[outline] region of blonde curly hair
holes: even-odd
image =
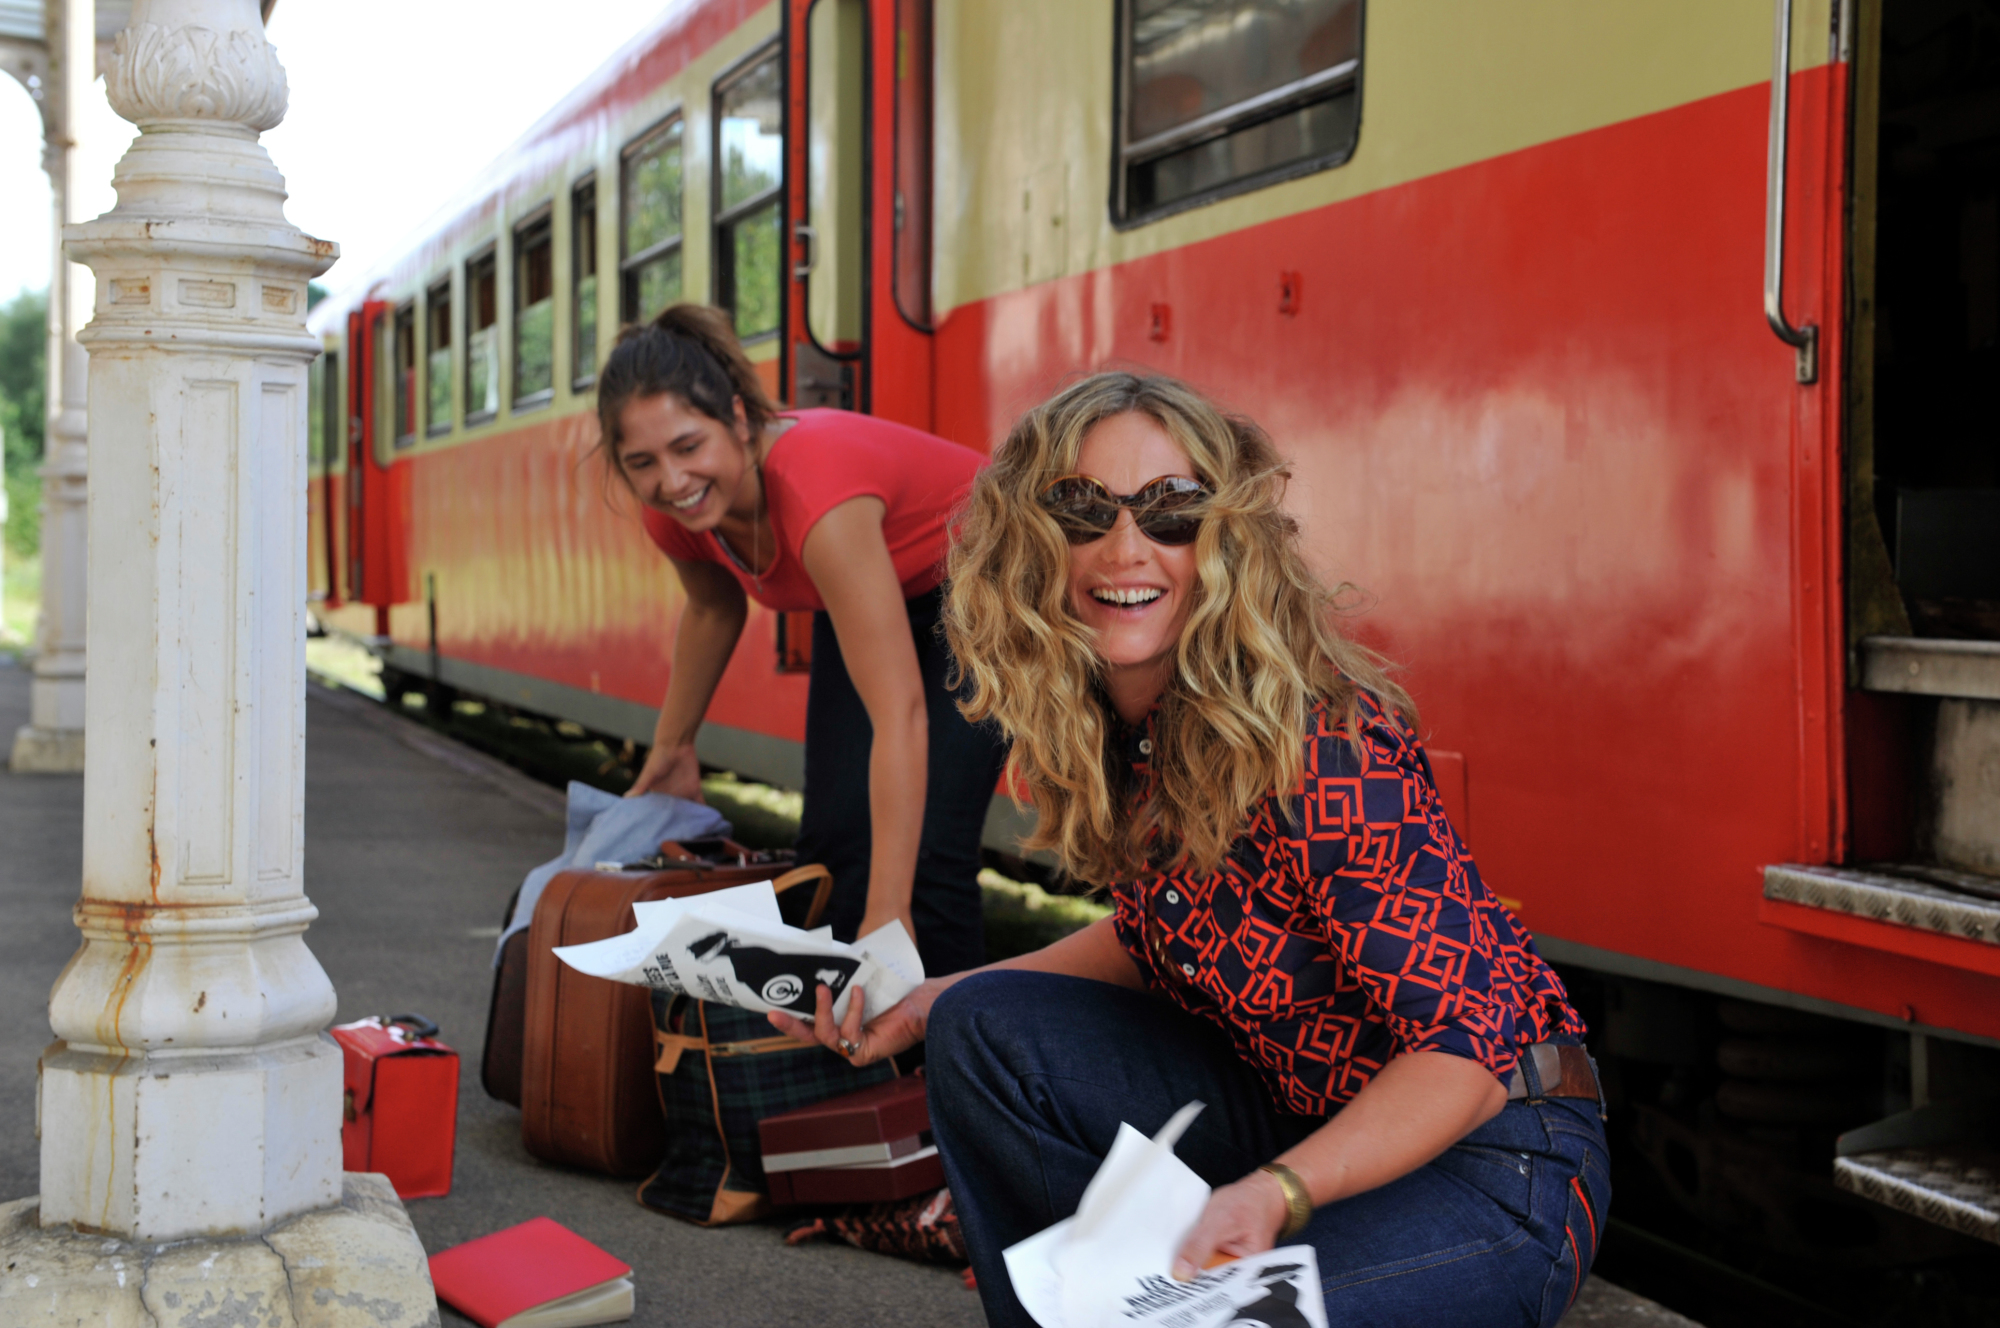
[[[1311,711],[1322,702],[1351,720],[1358,688],[1415,724],[1415,707],[1376,654],[1344,638],[1333,625],[1337,595],[1316,578],[1299,550],[1297,524],[1280,508],[1289,469],[1257,424],[1223,412],[1192,388],[1171,378],[1110,371],[1080,379],[1022,417],[972,488],[949,559],[944,625],[965,688],[960,709],[974,722],[994,721],[1012,743],[1008,767],[1039,815],[1026,849],[1051,851],[1072,876],[1099,886],[1171,864],[1209,872],[1218,867],[1260,800],[1299,786]],[[1100,421],[1134,410],[1152,418],[1186,454],[1196,475],[1211,490],[1194,547],[1197,573],[1174,671],[1154,716],[1151,796],[1134,810],[1112,741],[1113,729],[1094,633],[1073,613],[1068,596],[1069,547],[1062,528],[1037,500],[1046,482],[1074,471],[1084,438]]]

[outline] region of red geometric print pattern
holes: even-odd
[[[1330,1116],[1397,1055],[1430,1049],[1469,1057],[1504,1079],[1517,1064],[1517,1049],[1554,1036],[1585,1033],[1560,980],[1536,952],[1531,939],[1482,881],[1468,850],[1446,818],[1423,745],[1407,725],[1363,691],[1357,700],[1358,739],[1322,705],[1307,739],[1302,787],[1262,802],[1219,870],[1211,874],[1169,873],[1112,886],[1117,936],[1153,987],[1226,1031],[1284,1111]],[[1150,720],[1130,736],[1140,801],[1147,795]]]

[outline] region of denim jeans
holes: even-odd
[[[985,964],[982,898],[978,881],[980,836],[1008,749],[992,725],[971,725],[959,711],[948,683],[953,659],[938,629],[942,595],[935,590],[905,601],[927,704],[928,767],[923,820],[911,905],[916,944],[928,975],[956,973]],[[804,801],[797,847],[798,862],[825,864],[835,883],[826,918],[838,940],[852,941],[865,915],[872,840],[870,793],[872,722],[847,670],[829,614],[815,613],[806,723]]]
[[[1123,1120],[1150,1136],[1187,1100],[1207,1104],[1176,1150],[1213,1187],[1235,1181],[1313,1132],[1323,1120],[1279,1112],[1222,1032],[1157,997],[1080,978],[1001,970],[966,978],[939,997],[928,1020],[927,1055],[931,1119],[990,1324],[1002,1328],[1033,1323],[1013,1294],[1001,1254],[1006,1247],[1072,1214]],[[1316,1249],[1330,1322],[1344,1328],[1366,1325],[1550,1325],[1568,1309],[1594,1256],[1609,1204],[1608,1161],[1597,1103],[1569,1098],[1514,1102],[1426,1166],[1375,1190],[1319,1208],[1298,1241]]]

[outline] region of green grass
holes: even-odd
[[[703,799],[730,820],[733,828],[732,837],[748,847],[759,849],[790,848],[796,840],[803,804],[802,794],[751,781],[746,781],[729,772],[718,772],[705,777],[702,782]]]
[[[40,602],[40,557],[22,555],[9,551],[5,555],[4,569],[0,569],[0,593],[4,593],[4,603],[0,603],[0,649],[18,653],[31,645]]]
[[[985,913],[987,958],[990,962],[1039,949],[1110,914],[1110,907],[1089,898],[1051,893],[1034,884],[1014,881],[989,868],[979,874]]]
[[[379,677],[381,664],[367,649],[351,639],[335,635],[310,637],[305,645],[308,670],[379,701],[383,699],[384,693]]]

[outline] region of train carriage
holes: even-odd
[[[1266,424],[1295,465],[1291,501],[1324,573],[1367,588],[1361,632],[1406,667],[1453,817],[1549,956],[1600,983],[1602,1031],[1651,1134],[1637,1139],[1680,1201],[1718,1223],[1746,1203],[1777,1247],[1827,1249],[1825,1211],[1845,1212],[1851,1247],[1909,1252],[1923,1241],[1856,1224],[1824,1178],[1835,1129],[1893,1118],[1843,1146],[1841,1186],[1999,1240],[1997,1193],[1955,1171],[1972,1143],[1922,1111],[2000,1088],[2000,421],[1996,421],[2000,23],[1979,0],[1699,0],[1657,7],[1525,0],[1454,6],[1306,0],[690,0],[571,93],[404,252],[321,307],[312,576],[328,626],[367,639],[394,671],[645,742],[664,688],[679,596],[671,573],[594,465],[591,379],[618,327],[682,298],[722,304],[781,399],[870,411],[988,450],[1020,410],[1078,371],[1120,363],[1176,373]],[[785,785],[800,783],[806,633],[756,608],[699,744],[704,759]],[[1730,1195],[1713,1163],[1730,1129],[1825,1143],[1778,1197]],[[1770,1070],[1791,1046],[1834,1047],[1815,1074]],[[1676,1082],[1722,1109],[1675,1113]]]

